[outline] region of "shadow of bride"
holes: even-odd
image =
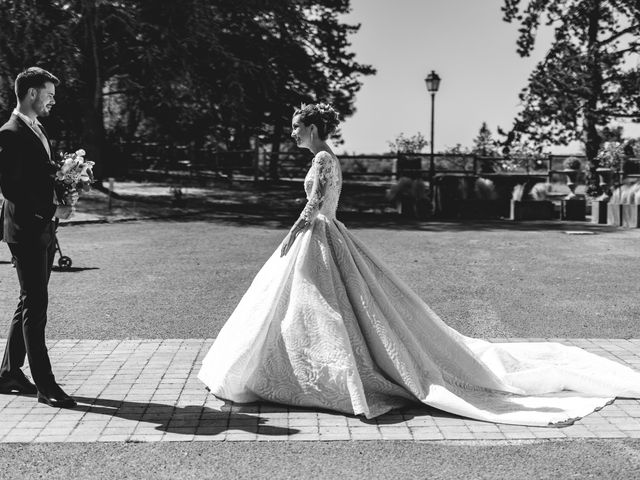
[[[364,416],[350,417],[359,419],[362,424],[369,425],[391,425],[402,424],[412,419],[417,415],[425,412],[423,411],[417,414],[414,410],[402,409],[394,409],[384,414],[374,418],[368,419]]]
[[[286,436],[300,433],[297,429],[265,424],[266,420],[257,414],[251,415],[235,412],[226,405],[223,411],[215,410],[204,406],[192,405],[181,407],[170,405],[149,402],[145,403],[122,400],[84,397],[74,395],[73,397],[79,404],[77,408],[89,413],[106,415],[136,422],[158,424],[155,429],[164,432],[188,435],[194,434],[215,436],[228,430],[237,430],[271,436]]]

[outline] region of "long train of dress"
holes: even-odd
[[[459,415],[492,422],[542,426],[569,423],[602,407],[617,397],[640,397],[640,374],[625,366],[577,348],[555,343],[493,343],[467,337],[446,325],[419,297],[379,260],[331,214],[335,210],[341,177],[337,178],[335,205],[324,214],[322,208],[314,213],[310,227],[297,238],[290,252],[281,258],[279,247],[261,269],[204,359],[199,377],[217,397],[237,402],[268,401],[298,406],[323,408],[373,418],[395,408],[419,402]],[[332,183],[320,183],[325,209]]]

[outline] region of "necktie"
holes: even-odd
[[[51,159],[51,153],[48,141],[46,137],[37,123],[34,123],[32,127],[33,130],[37,135],[41,141],[48,155],[50,161]]]

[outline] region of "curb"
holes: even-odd
[[[101,224],[121,223],[138,221],[155,220],[178,218],[184,218],[182,217],[204,214],[208,212],[207,210],[202,210],[204,211],[190,212],[178,214],[147,216],[134,217],[112,218],[100,218],[81,220],[72,220],[60,222],[59,227],[80,225]]]

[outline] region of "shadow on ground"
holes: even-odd
[[[55,265],[52,267],[52,271],[62,273],[76,273],[89,270],[97,270],[100,268],[98,267],[60,267]]]
[[[621,232],[620,228],[583,222],[572,222],[555,220],[543,221],[516,222],[508,220],[454,220],[446,221],[442,220],[424,221],[405,219],[395,214],[379,213],[339,212],[337,216],[338,220],[344,223],[349,229],[381,229],[403,231],[424,231],[428,232],[451,231],[499,231],[503,230],[516,231],[562,231],[579,233],[598,234]],[[237,226],[289,229],[297,219],[298,215],[296,211],[261,211],[256,208],[242,208],[224,209],[217,207],[196,212],[175,212],[164,217],[149,218],[148,221],[177,222],[187,222],[200,221]]]
[[[217,435],[231,429],[273,436],[285,436],[297,434],[300,430],[267,424],[265,419],[257,415],[250,415],[236,412],[220,411],[201,406],[193,405],[182,407],[150,402],[144,403],[110,399],[73,396],[80,405],[76,408],[89,413],[107,415],[113,417],[139,422],[158,424],[155,429],[164,432],[188,435]]]
[[[110,203],[104,190],[92,192],[81,200],[79,212],[97,216],[105,222],[143,219],[148,221],[179,222],[203,221],[238,226],[290,229],[306,202],[302,181],[294,181],[268,184],[245,182],[230,183],[217,181],[199,185],[195,183],[182,185],[174,182],[121,183],[120,193],[114,193]],[[371,228],[393,230],[431,231],[497,231],[504,230],[527,231],[586,231],[592,233],[606,233],[621,230],[615,227],[584,222],[542,221],[515,222],[508,220],[443,220],[437,219],[422,221],[401,217],[394,211],[385,196],[386,187],[378,185],[344,184],[337,218],[349,228]],[[184,189],[178,201],[170,192],[177,187]]]
[[[339,418],[354,418],[367,425],[389,425],[400,424],[417,417],[447,418],[460,419],[458,416],[426,406],[395,410],[370,420],[360,416],[346,415],[332,411],[319,409],[293,408],[276,404],[238,404],[226,403],[220,411],[202,406],[192,405],[181,407],[151,402],[147,403],[111,399],[74,396],[79,405],[76,409],[89,413],[105,415],[132,421],[157,424],[155,429],[164,432],[188,435],[217,435],[229,430],[273,436],[290,436],[301,432],[298,429],[272,425],[260,414],[296,412],[318,412],[335,416]]]

